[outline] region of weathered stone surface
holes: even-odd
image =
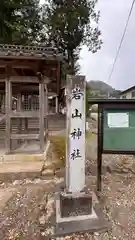
[[[39,221],[40,225],[44,225],[46,222],[46,218],[43,214],[39,219]]]
[[[51,176],[54,176],[54,170],[52,169],[45,169],[44,171],[43,169],[42,176],[49,176],[47,177]]]
[[[56,170],[55,175],[58,177],[64,177],[65,175],[65,170],[66,169],[62,168],[58,170]]]

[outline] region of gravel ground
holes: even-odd
[[[54,179],[50,180],[46,180],[38,179],[38,181],[33,180],[33,181],[29,180],[29,184],[24,181],[15,182],[17,184],[8,184],[8,187],[12,185],[17,188],[17,193],[12,197],[3,210],[0,214],[0,240],[29,240],[30,238],[34,240],[40,240],[44,239],[42,233],[42,226],[44,223],[44,230],[45,228],[45,222],[44,218],[49,216],[50,212],[48,214],[46,207],[48,203],[48,198],[50,202],[50,191],[53,196],[54,188],[62,179]],[[48,227],[48,223],[46,226],[46,232]]]
[[[32,181],[28,179],[21,181],[17,180],[9,184],[1,183],[0,188],[15,187],[17,188],[17,192],[9,202],[0,214],[0,240],[26,240],[30,239],[37,240],[47,239],[54,240],[49,235],[54,233],[54,227],[53,223],[55,211],[54,208],[54,186],[55,186],[64,179],[55,178],[51,180],[37,179]],[[103,183],[103,188],[100,201],[104,208],[104,211],[107,217],[112,223],[112,230],[104,233],[84,234],[68,236],[64,238],[57,238],[57,240],[68,239],[105,240],[135,240],[135,218],[134,214],[135,206],[135,190],[134,183],[135,179],[134,170],[134,156],[106,155],[103,158],[103,165],[111,165],[113,170],[111,173],[107,173],[102,177]],[[88,167],[92,164],[96,166],[96,136],[94,133],[88,140],[86,147],[86,153],[87,159],[86,166]],[[89,171],[87,174],[87,183],[89,188],[93,189],[96,184],[96,176],[90,176]],[[97,123],[90,121],[91,128],[95,129]]]
[[[38,180],[38,183],[32,183],[26,186],[25,184],[17,185],[18,191],[16,195],[9,202],[4,210],[0,215],[0,240],[6,240],[10,239],[15,240],[26,240],[31,238],[35,240],[52,239],[47,237],[47,236],[54,233],[54,227],[51,220],[54,215],[54,194],[49,192],[53,182],[54,183],[60,182],[58,178],[53,181],[49,180],[45,183],[45,180]],[[126,240],[135,239],[135,219],[134,215],[135,205],[135,191],[133,187],[135,178],[132,174],[111,174],[107,173],[103,178],[103,190],[102,192],[101,201],[104,207],[104,211],[112,223],[112,231],[104,233],[94,233],[92,236],[91,234],[73,235],[71,237],[59,238],[60,240],[65,239],[79,239],[104,240],[117,239]],[[94,186],[95,181],[95,177],[89,178],[91,177],[87,177],[87,181],[90,186]]]
[[[121,175],[113,173],[113,175],[108,173],[103,178],[103,189],[101,197],[101,203],[104,207],[104,212],[109,220],[111,221],[112,225],[112,230],[104,233],[99,233],[95,232],[94,234],[86,234],[74,235],[61,238],[57,238],[57,240],[72,239],[77,240],[81,239],[100,240],[114,240],[112,239],[121,240],[130,240],[130,239],[134,240],[135,238],[135,227],[134,229],[135,223],[134,211],[135,209],[135,191],[133,188],[135,177],[135,176],[129,174]],[[53,204],[53,196],[50,196],[50,199],[48,199],[48,204],[50,201],[48,213],[49,212],[54,213]],[[50,227],[47,228],[47,231],[43,231],[42,233],[45,237],[46,236],[48,232],[53,234],[54,230],[51,224],[50,223]],[[94,186],[95,181],[95,177],[88,179],[91,177],[87,177],[87,181],[89,184],[89,186]]]
[[[135,189],[134,185],[135,177],[135,156],[117,155],[103,155],[103,166],[109,166],[112,171],[111,173],[107,173],[102,177],[103,183],[102,185],[103,187],[101,198],[102,203],[103,201],[104,210],[106,214],[112,223],[112,230],[110,233],[106,233],[106,237],[102,234],[95,239],[120,239],[122,240],[135,239],[135,217],[134,213],[135,205]],[[88,177],[89,171],[87,173],[87,169],[89,169],[89,166],[94,165],[96,166],[97,142],[97,138],[94,133],[87,141],[86,150],[86,172]],[[91,120],[90,125],[91,130],[95,129],[95,123]],[[92,181],[96,180],[94,177]]]
[[[104,182],[102,195],[105,211],[112,222],[112,235],[113,237],[109,239],[120,239],[122,240],[135,239],[135,217],[134,213],[135,207],[135,190],[134,185],[135,175],[131,174],[118,174],[112,173],[114,174],[109,174],[104,177]]]

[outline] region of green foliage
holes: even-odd
[[[41,21],[39,4],[39,0],[4,0],[0,1],[0,43],[9,44],[31,44],[38,41],[39,33],[41,30],[42,26]]]
[[[67,56],[67,61],[62,68],[65,75],[70,74],[76,74],[79,70],[79,66],[78,62],[80,50],[82,44],[86,44],[91,52],[96,52],[101,46],[102,42],[100,38],[100,32],[97,26],[98,24],[99,14],[95,10],[96,0],[54,0],[46,1],[42,8],[39,4],[40,0],[0,0],[0,43],[9,44],[31,44],[44,43],[53,44],[60,49],[63,54]]]
[[[50,137],[50,140],[53,145],[53,149],[56,156],[59,161],[59,166],[65,166],[66,152],[66,140],[65,136],[54,136]]]
[[[72,74],[74,75],[78,73],[79,73],[80,67],[79,62],[78,64],[79,56],[78,51],[76,51],[73,55],[74,66],[73,69],[71,67],[68,61],[64,62],[62,65],[61,74],[62,72],[62,79],[66,79],[67,74],[72,75]]]
[[[85,134],[85,139],[88,140],[95,134],[93,133],[89,130],[90,131],[86,131]]]
[[[95,10],[96,0],[67,0],[51,0],[47,2],[49,3],[44,4],[43,9],[43,20],[45,24],[47,31],[48,37],[48,41],[52,42],[53,41],[55,45],[61,49],[61,51],[67,55],[67,61],[70,69],[70,73],[75,74],[75,65],[78,59],[81,44],[86,44],[91,52],[95,53],[101,46],[102,42],[100,38],[99,38],[101,34],[97,26],[99,18],[99,11],[97,14]]]

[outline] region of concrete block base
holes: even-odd
[[[57,223],[62,222],[76,221],[80,221],[81,219],[90,218],[91,218],[92,214],[92,195],[90,194],[80,193],[74,196],[68,193],[61,192],[60,195],[58,192],[56,195],[56,221]]]
[[[107,231],[110,226],[109,222],[106,220],[101,209],[99,205],[99,203],[94,205],[92,203],[92,195],[90,194],[81,193],[77,196],[72,196],[71,198],[71,194],[59,193],[57,193],[56,196],[56,237],[60,237],[70,235],[74,233],[82,233],[89,232],[91,233],[99,231]]]

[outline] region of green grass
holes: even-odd
[[[54,154],[55,154],[58,160],[59,162],[60,160],[61,165],[64,166],[65,166],[66,152],[66,137],[64,136],[52,136],[51,135],[50,140],[53,145]]]
[[[88,131],[87,130],[85,136],[86,140],[90,138],[91,138],[92,134],[93,136],[92,132]]]

